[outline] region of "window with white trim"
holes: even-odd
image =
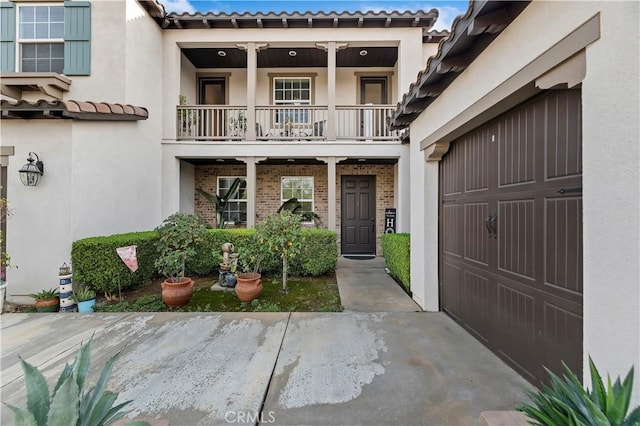
[[[64,38],[65,10],[64,6],[56,5],[18,5],[18,60],[21,72],[50,72],[63,73],[64,65]]]
[[[246,178],[243,176],[219,176],[217,187],[218,196],[224,196],[226,195],[236,179],[240,179],[241,182],[238,188],[231,197],[222,215],[224,221],[235,224],[246,223],[247,217],[247,205]]]
[[[274,77],[273,82],[273,104],[276,106],[284,106],[293,105],[298,106],[311,105],[311,77]],[[298,124],[299,123],[309,123],[309,109],[290,109],[282,108],[277,110],[274,122],[283,124],[288,123]]]
[[[292,198],[296,198],[301,205],[301,209],[300,213],[305,212],[314,212],[314,177],[288,176],[283,176],[281,179],[281,202],[283,203]]]

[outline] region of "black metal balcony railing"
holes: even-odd
[[[241,141],[247,139],[247,108],[243,106],[215,105],[182,105],[177,107],[177,140],[223,141]],[[255,111],[256,122],[255,129],[256,140],[327,140],[328,133],[328,108],[324,106],[257,106]],[[335,140],[390,141],[399,140],[399,132],[390,130],[385,120],[395,107],[390,105],[350,105],[348,106],[337,106],[335,112]]]

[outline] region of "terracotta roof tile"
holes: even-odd
[[[101,102],[68,100],[56,100],[52,101],[42,100],[31,102],[24,100],[17,101],[3,100],[0,103],[0,109],[3,119],[18,118],[61,118],[87,120],[101,120],[120,121],[143,120],[148,118],[148,113],[147,108],[125,104],[117,104]]]

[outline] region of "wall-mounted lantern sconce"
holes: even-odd
[[[30,152],[27,161],[29,162],[23,166],[19,171],[21,180],[25,186],[35,186],[39,183],[40,179],[44,172],[44,166],[42,161],[40,161],[38,156],[34,152]],[[36,159],[34,160],[33,155]]]

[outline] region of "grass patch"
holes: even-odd
[[[276,279],[270,279],[263,276],[263,288],[260,298],[250,303],[240,302],[233,291],[216,292],[209,289],[217,280],[217,274],[213,276],[195,277],[196,286],[193,296],[189,304],[180,308],[170,309],[162,301],[160,288],[159,284],[147,288],[146,294],[135,293],[130,295],[126,295],[126,300],[115,304],[100,304],[96,306],[96,312],[161,312],[165,311],[180,312],[339,312],[343,310],[340,300],[335,276],[307,277],[295,277],[288,280],[289,293],[280,292],[282,282]]]

